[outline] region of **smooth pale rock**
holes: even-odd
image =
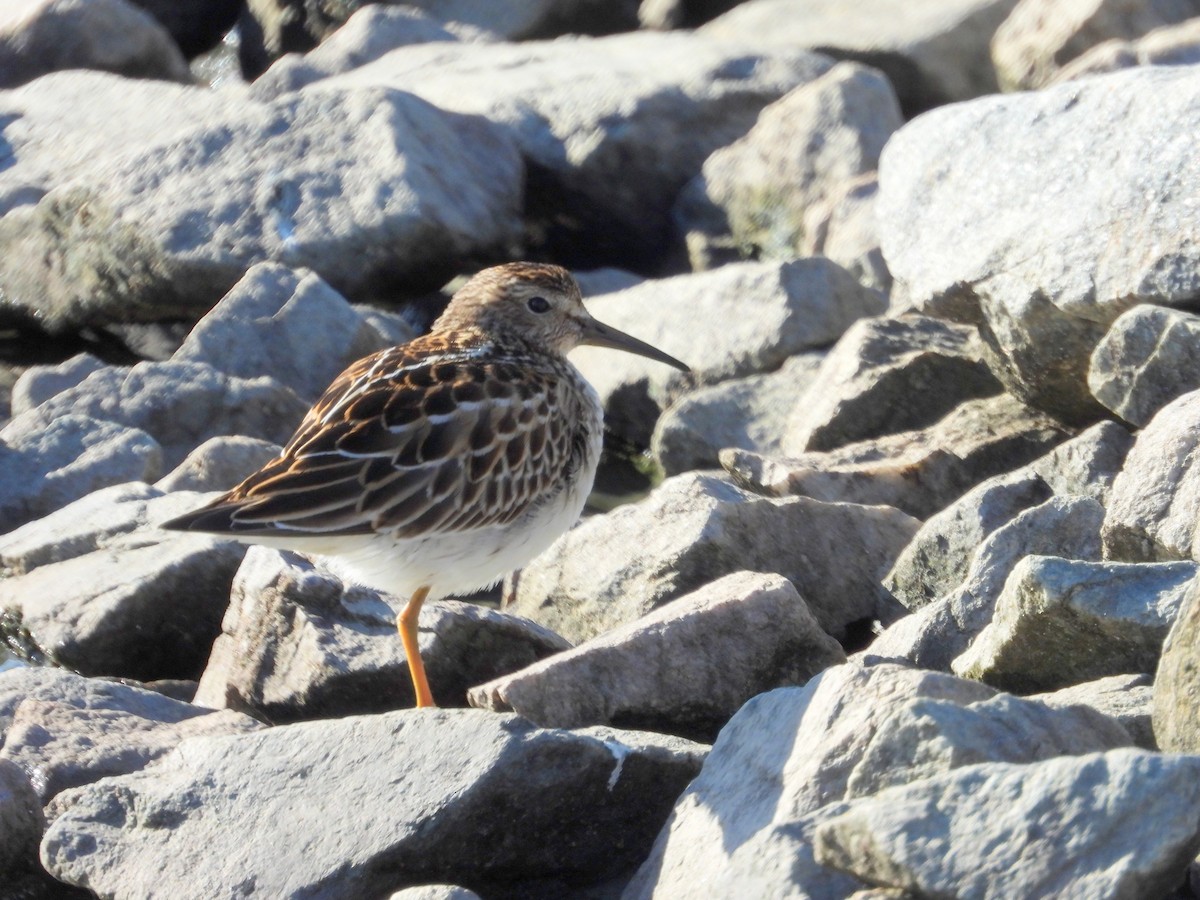
[[[908,116],[943,103],[995,92],[997,85],[987,51],[992,35],[1014,6],[1017,0],[869,0],[850,5],[834,0],[756,0],[742,4],[700,29],[701,34],[725,38],[748,38],[793,46],[810,47],[839,58],[848,58],[881,69],[893,83]]]
[[[844,183],[823,200],[814,204],[805,214],[805,241],[801,248],[802,255],[820,255],[837,262],[865,285],[889,294],[893,283],[881,250],[875,206],[878,189],[878,176],[875,171]]]
[[[1048,693],[1034,695],[1028,698],[1058,708],[1078,706],[1087,706],[1118,722],[1132,738],[1136,746],[1149,750],[1157,750],[1151,721],[1153,697],[1152,678],[1146,674],[1110,676]]]
[[[620,875],[641,860],[674,799],[699,768],[699,747],[681,751],[649,735],[541,730],[514,716],[467,710],[421,710],[285,725],[246,735],[188,740],[152,769],[63,793],[54,801],[59,813],[41,845],[42,862],[55,877],[111,896],[136,897],[165,894],[185,900],[236,895],[250,885],[265,896],[382,896],[403,887],[452,880],[487,895],[520,892],[523,881],[567,887]],[[177,848],[200,847],[207,865]]]
[[[0,175],[0,287],[3,291],[0,320],[17,325],[32,321],[51,333],[109,322],[199,318],[255,263],[270,259],[293,268],[309,267],[345,296],[363,299],[404,286],[435,285],[468,260],[504,251],[518,239],[522,163],[511,137],[482,119],[442,111],[411,95],[386,89],[308,92],[267,103],[212,100],[204,89],[135,82],[95,73],[72,72],[48,76],[0,98],[0,115],[19,117],[24,128],[11,138],[11,163]],[[134,117],[154,119],[161,112],[161,128],[128,122]],[[73,265],[61,269],[52,262],[65,256]],[[55,141],[71,149],[44,150]]]
[[[835,813],[854,771],[863,758],[879,725],[894,709],[915,698],[945,699],[963,705],[994,696],[995,692],[983,684],[887,664],[869,666],[851,663],[826,670],[802,688],[783,688],[757,696],[742,707],[721,732],[701,772],[681,796],[648,857],[624,893],[624,899],[705,897],[734,899],[750,896],[791,898],[848,896],[862,883],[818,866],[812,859],[810,833],[821,817]]]
[[[418,887],[408,888],[389,895],[388,900],[481,900],[478,894],[468,889],[453,885],[425,885]]]
[[[199,535],[186,535],[155,541],[117,553],[102,550],[36,568],[30,573],[0,580],[0,601],[6,637],[26,645],[28,653],[88,675],[117,675],[147,681],[162,678],[195,678],[202,669],[228,599],[231,581],[245,551],[240,544]]]
[[[32,695],[21,700],[13,710],[4,737],[0,758],[18,764],[29,776],[41,807],[60,792],[111,776],[141,770],[176,747],[183,740],[194,736],[245,733],[264,727],[254,719],[230,710],[216,711],[173,700],[155,692],[120,683],[84,678],[73,674],[52,686],[32,682]],[[4,692],[18,690],[30,681],[18,672],[1,675]]]
[[[1180,22],[1200,14],[1200,4],[1192,0],[1153,0],[1131,3],[1126,0],[1021,0],[996,32],[991,45],[991,55],[1001,87],[1006,90],[1029,90],[1044,87],[1063,66],[1106,40],[1136,38],[1162,26]]]
[[[1200,506],[1200,466],[1195,465],[1197,442],[1200,438],[1200,391],[1193,391],[1178,398],[1163,408],[1139,434],[1113,484],[1112,494],[1107,506],[1103,532],[1105,555],[1108,559],[1134,562],[1197,559],[1200,551],[1196,511]]]
[[[959,676],[981,680],[999,688],[1020,693],[1052,690],[1110,675],[1155,671],[1165,638],[1199,569],[1194,562],[1147,564],[1101,563],[1033,555],[1025,557],[1013,568],[996,602],[992,620],[951,667]]]
[[[740,0],[641,0],[638,10],[638,18],[643,28],[657,29],[694,28],[737,5]]]
[[[228,490],[279,454],[281,449],[278,444],[254,438],[235,436],[217,436],[209,439],[196,448],[173,470],[155,483],[155,487],[165,492]]]
[[[966,402],[929,428],[856,443],[826,452],[813,452],[790,458],[765,457],[748,451],[726,450],[720,454],[721,465],[741,484],[773,496],[797,494],[827,501],[891,505],[924,519],[944,508],[981,480],[1017,467],[1041,455],[1065,439],[1067,432],[1053,419],[1026,406],[1007,394]]]
[[[41,804],[24,770],[13,762],[0,756],[0,876],[8,877],[33,865],[36,859],[44,825]]]
[[[1088,373],[1089,388],[1099,401],[1126,421],[1136,426],[1145,426],[1162,407],[1183,394],[1200,389],[1200,316],[1152,305],[1142,305],[1126,312],[1115,321],[1093,352]]]
[[[752,129],[743,137],[709,155],[700,173],[685,187],[675,208],[675,218],[686,235],[693,269],[709,268],[707,245],[715,241],[719,247],[733,245],[742,258],[791,260],[810,242],[806,229],[806,212],[857,177],[876,170],[882,146],[903,121],[893,88],[881,72],[853,63],[840,63],[812,82],[798,87],[764,109]]]
[[[1102,422],[1051,450],[1048,454],[1017,470],[988,479],[927,520],[884,580],[884,586],[906,607],[914,610],[949,592],[965,579],[972,557],[985,538],[1020,512],[1042,503],[1053,494],[1063,496],[1075,494],[1092,496],[1103,504],[1133,439],[1126,430],[1112,422]]]
[[[1104,508],[1092,497],[1052,497],[1044,503],[1022,512],[990,534],[980,545],[973,557],[964,582],[950,592],[887,628],[871,646],[871,652],[880,656],[900,658],[920,667],[949,671],[952,662],[991,621],[997,600],[1013,568],[1025,557],[1032,554],[1051,555],[1068,559],[1099,560],[1101,553],[1099,533],[1104,514]]]
[[[848,811],[815,829],[816,860],[878,884],[909,889],[923,896],[994,897],[1161,897],[1179,885],[1200,844],[1200,756],[1167,756],[1129,748],[1077,757],[1063,757],[1026,765],[995,763],[972,766],[853,802]],[[929,847],[953,847],[952,852],[930,852]]]
[[[1200,749],[1200,624],[1200,583],[1194,582],[1165,642],[1154,683],[1153,710],[1153,730],[1159,748],[1167,752],[1195,753]]]
[[[7,422],[0,432],[0,531],[7,531],[35,520],[101,488],[136,480],[152,480],[161,476],[164,460],[162,447],[152,436],[138,428],[60,410],[57,415],[43,418],[37,409]]]
[[[642,32],[604,37],[471,45],[446,42],[404,47],[345,74],[307,86],[305,96],[332,90],[354,92],[370,85],[413,93],[441,109],[480,115],[507,131],[518,144],[527,166],[525,213],[531,249],[574,268],[619,265],[641,271],[660,270],[664,253],[674,243],[670,210],[681,189],[699,170],[709,154],[739,138],[752,127],[761,109],[796,87],[817,78],[834,64],[826,57],[793,47],[765,44],[756,36],[740,40],[713,40],[694,34]],[[253,90],[257,96],[279,96],[267,85]]]
[[[790,455],[836,449],[848,444],[933,425],[965,401],[999,394],[1003,389],[983,361],[984,347],[974,329],[922,316],[908,316],[896,318],[867,318],[854,323],[827,354],[814,381],[794,405],[783,450]]]
[[[151,78],[190,83],[191,76],[186,62],[171,37],[154,18],[126,0],[25,0],[0,4],[0,87],[12,88],[51,72],[72,69],[102,70],[133,78]]]
[[[408,665],[396,629],[396,616],[406,598],[392,598],[369,589],[347,584],[300,555],[251,547],[233,582],[229,605],[195,697],[195,703],[216,708],[231,707],[277,723],[303,719],[380,712],[414,704]],[[467,687],[514,672],[571,646],[567,641],[527,620],[461,602],[445,601],[427,603],[420,613],[420,648],[434,696],[440,706],[465,706]]]
[[[882,155],[877,206],[884,255],[895,282],[894,290],[930,313],[985,324],[981,331],[999,360],[997,374],[1031,403],[1075,423],[1089,423],[1105,413],[1086,387],[1090,355],[1117,316],[1138,302],[1188,307],[1200,291],[1200,245],[1181,223],[1192,220],[1189,184],[1200,181],[1200,163],[1176,136],[1190,131],[1200,111],[1200,74],[1187,67],[1157,67],[1126,72],[1030,93],[991,97],[936,110],[911,122],[895,134]],[[1103,164],[1079,165],[1084,159]]]
[[[96,372],[77,385],[54,396],[33,409],[9,421],[0,431],[0,442],[29,441],[31,436],[51,427],[66,417],[89,417],[150,435],[162,449],[162,466],[173,469],[199,444],[216,435],[242,435],[284,444],[309,407],[291,389],[268,377],[244,378],[228,375],[200,362],[146,362],[129,369],[112,366]]]
[[[1137,66],[1160,65],[1189,65],[1200,62],[1200,20],[1192,18],[1178,24],[1159,27],[1132,41],[1110,40],[1094,46],[1058,70],[1052,78],[1052,84]]]
[[[824,630],[838,638],[851,622],[877,615],[878,580],[919,526],[915,520],[892,508],[814,501],[807,498],[770,499],[745,491],[716,474],[689,473],[666,480],[643,501],[583,521],[506,584],[505,609],[540,623],[577,642],[629,622],[725,574],[745,570],[781,574],[795,586]]]
[[[830,345],[858,318],[882,312],[884,302],[878,293],[864,287],[833,262],[816,258],[784,263],[744,263],[725,266],[715,271],[648,281],[622,291],[593,299],[589,308],[603,322],[633,334],[688,364],[692,370],[690,377],[654,361],[598,348],[580,347],[570,357],[598,392],[606,408],[606,427],[642,447],[648,446],[657,416],[689,387],[775,370],[792,355]]]
[[[202,362],[228,375],[243,378],[270,377],[287,386],[308,402],[317,399],[343,369],[360,358],[391,344],[342,297],[312,272],[298,272],[273,263],[262,263],[250,269],[231,291],[198,323],[172,358],[175,362]]]
[[[777,371],[723,382],[687,393],[667,408],[657,422],[651,442],[651,453],[669,476],[693,469],[717,468],[721,449],[731,447],[767,454],[781,453],[789,411],[815,377],[823,353],[815,351],[789,357]]]
[[[789,684],[801,684],[830,665],[845,661],[840,645],[822,631],[797,590],[782,576],[744,572],[727,575],[641,618],[527,668],[470,690],[467,696],[474,707],[513,711],[545,728],[605,724],[711,737],[744,702],[760,692]]]
[[[77,385],[93,373],[105,367],[105,363],[89,353],[80,353],[61,363],[54,365],[34,365],[22,372],[13,385],[11,397],[11,415],[16,416],[38,405],[53,396]]]

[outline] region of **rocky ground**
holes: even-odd
[[[1196,898],[1200,890],[1200,321],[1200,0],[747,0],[509,0],[391,4],[286,0],[37,0],[0,16],[0,634],[24,664],[0,672],[0,898],[624,898]],[[608,455],[586,520],[484,602],[428,603],[420,641],[440,710],[415,711],[390,597],[341,582],[315,560],[156,528],[270,459],[326,384],[350,361],[428,328],[453,277],[514,257],[560,261],[576,270],[596,316],[690,363],[693,376],[605,350],[573,357],[605,400]],[[239,63],[222,36],[237,22]]]

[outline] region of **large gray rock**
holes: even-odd
[[[0,8],[0,87],[12,88],[51,72],[73,69],[103,70],[132,78],[153,78],[190,83],[191,76],[186,62],[169,34],[154,18],[126,0],[35,0],[31,2],[8,3]]]
[[[174,700],[155,692],[128,685],[70,675],[52,686],[17,672],[0,674],[0,692],[28,689],[30,694],[16,705],[4,735],[0,759],[13,762],[31,777],[39,803],[43,806],[62,790],[95,782],[102,778],[138,771],[174,749],[183,740],[195,736],[246,733],[264,727],[252,718],[230,710],[212,710]]]
[[[1200,437],[1200,390],[1180,397],[1163,408],[1138,435],[1122,469],[1115,479],[1104,522],[1103,535],[1106,558],[1129,562],[1199,559],[1196,510],[1200,509],[1200,468],[1195,450]]]
[[[741,139],[714,152],[705,162],[700,174],[686,186],[676,206],[676,218],[685,233],[693,268],[708,268],[726,254],[722,250],[731,244],[742,258],[789,260],[804,254],[800,251],[812,242],[806,231],[806,212],[863,174],[875,171],[884,142],[903,122],[893,88],[880,72],[855,64],[842,62],[811,83],[798,87],[763,110],[753,128]],[[715,257],[708,248],[716,243]]]
[[[983,361],[984,348],[974,329],[922,316],[907,316],[895,318],[870,318],[854,322],[826,357],[814,381],[794,405],[784,444],[784,452],[795,455],[810,451],[832,450],[852,443],[933,425],[966,400],[998,394],[1003,389]]]
[[[7,423],[0,431],[0,531],[7,531],[32,521],[102,488],[135,480],[154,480],[162,474],[164,460],[161,446],[151,435],[138,428],[61,410],[58,414],[45,419],[35,410]]]
[[[912,891],[920,895],[990,898],[1023,897],[1162,897],[1180,884],[1200,845],[1200,756],[1172,757],[1131,748],[1077,757],[1066,757],[1025,765],[997,763],[972,766],[851,803],[847,811],[815,828],[815,859],[873,883]],[[930,846],[948,848],[948,852],[930,852]]]
[[[119,425],[151,436],[162,450],[161,465],[169,470],[178,464],[199,444],[216,435],[242,435],[284,444],[309,407],[289,388],[268,377],[244,378],[228,375],[208,365],[195,362],[145,362],[130,368],[112,366],[99,370],[74,387],[57,394],[36,407],[9,421],[0,431],[0,440],[10,444],[28,442],[52,429],[66,417],[86,417],[109,424],[96,430],[102,434]],[[149,480],[155,480],[161,472],[155,472]]]
[[[818,49],[835,57],[852,59],[882,70],[895,86],[901,102],[909,115],[940,104],[994,92],[997,86],[987,49],[993,34],[1015,5],[1016,0],[873,0],[848,5],[837,0],[755,0],[742,4],[700,29],[702,34],[726,38],[752,37],[759,41]]]
[[[1033,555],[1025,557],[1014,567],[997,599],[993,619],[951,666],[959,676],[979,679],[1000,688],[1020,693],[1052,690],[1110,675],[1154,672],[1165,638],[1198,571],[1195,562],[1148,564],[1100,563]]]
[[[55,395],[76,386],[93,373],[104,368],[106,363],[89,353],[80,353],[58,364],[31,366],[19,375],[12,388],[11,401],[11,415],[16,416],[36,406]]]
[[[791,46],[765,46],[757,37],[740,40],[715,40],[692,34],[645,32],[604,37],[471,45],[444,42],[402,48],[347,73],[309,85],[301,95],[377,86],[410,92],[445,110],[482,115],[508,132],[519,145],[528,167],[525,210],[532,249],[579,268],[618,264],[640,270],[657,270],[672,236],[670,210],[682,186],[698,172],[709,154],[750,130],[761,108],[826,72],[832,60]],[[256,94],[275,94],[267,85]]]
[[[228,490],[256,471],[279,454],[281,449],[278,444],[259,439],[237,436],[217,436],[206,441],[189,454],[177,467],[155,483],[155,487],[164,492]]]
[[[252,547],[232,584],[229,604],[195,697],[195,703],[216,708],[232,707],[275,722],[387,711],[414,704],[409,672],[396,627],[396,616],[405,598],[391,598],[369,589],[344,584],[340,579],[299,555]],[[529,621],[465,603],[446,601],[425,604],[419,617],[421,653],[436,701],[443,706],[465,706],[467,688],[523,668],[570,646],[567,641]]]
[[[312,272],[297,272],[271,262],[254,266],[213,309],[199,321],[171,361],[205,363],[226,374],[242,378],[269,376],[290,388],[307,401],[315,400],[342,370],[356,360],[393,343],[378,332],[349,303]]]
[[[792,355],[830,345],[858,318],[881,313],[885,304],[879,293],[864,287],[833,262],[816,258],[784,263],[745,263],[726,266],[714,271],[645,282],[625,290],[595,298],[589,306],[597,318],[654,345],[691,366],[691,376],[631,354],[614,355],[610,350],[582,347],[572,353],[572,359],[600,395],[606,410],[606,427],[643,448],[649,445],[656,417],[690,385],[704,385],[776,369]]]
[[[1074,422],[1088,422],[1104,413],[1087,388],[1086,377],[1092,352],[1116,317],[1138,301],[1186,307],[1200,291],[1200,252],[1191,234],[1176,225],[1191,218],[1189,183],[1200,180],[1198,160],[1173,136],[1189,132],[1200,111],[1200,72],[1180,67],[1136,70],[1031,93],[991,97],[936,110],[909,123],[890,140],[881,158],[878,209],[884,254],[898,291],[925,311],[983,323],[981,332],[995,351],[1005,383],[1032,403]],[[1108,160],[1104,166],[1076,166],[1077,159]],[[1047,258],[1045,247],[1059,248]]]
[[[605,724],[711,737],[745,701],[762,691],[790,684],[802,684],[827,667],[846,660],[840,645],[824,633],[793,586],[781,576],[742,572],[723,577],[639,619],[525,669],[472,689],[468,695],[473,706],[513,711],[545,728]]]
[[[789,357],[777,371],[723,382],[687,393],[667,408],[657,422],[651,442],[651,452],[668,476],[689,470],[718,467],[720,450],[730,447],[766,454],[780,454],[791,407],[813,381],[823,355],[819,350]]]
[[[1141,674],[1110,676],[1048,693],[1034,695],[1029,698],[1056,708],[1087,706],[1119,723],[1129,735],[1136,746],[1149,750],[1157,750],[1152,724],[1153,690],[1151,676]]]
[[[1153,712],[1153,730],[1159,747],[1164,751],[1194,753],[1200,751],[1200,665],[1197,661],[1200,657],[1200,583],[1194,581],[1183,606],[1166,639],[1154,683]]]
[[[1101,554],[1100,531],[1105,509],[1092,497],[1054,497],[1040,505],[1024,511],[989,535],[974,554],[965,580],[950,592],[890,626],[872,645],[872,653],[885,657],[901,658],[921,667],[949,671],[952,662],[991,621],[997,601],[1011,571],[1025,557],[1032,554],[1052,555],[1070,559],[1099,560]]]
[[[778,573],[792,582],[824,630],[838,638],[853,621],[877,616],[878,582],[920,523],[893,508],[819,502],[806,498],[772,499],[749,493],[716,474],[688,473],[667,480],[642,501],[584,521],[511,580],[506,591],[506,609],[550,627],[573,641],[584,640],[629,622],[725,574],[742,570]]]
[[[1106,41],[1093,47],[1058,70],[1052,78],[1052,83],[1138,66],[1159,65],[1191,65],[1200,62],[1200,18],[1192,18],[1178,24],[1159,27],[1132,41],[1115,39]]]
[[[723,450],[719,460],[739,483],[772,496],[797,494],[827,501],[891,505],[921,519],[935,514],[982,480],[1017,467],[1037,457],[1064,440],[1068,433],[1052,418],[1029,408],[1008,394],[966,402],[929,427],[844,446],[828,452],[812,452],[789,458],[766,457],[749,451]]]
[[[1113,324],[1093,352],[1088,373],[1089,388],[1099,401],[1126,421],[1136,426],[1145,426],[1162,407],[1183,394],[1200,389],[1200,317],[1186,312],[1150,305],[1141,305],[1121,315]]]
[[[412,96],[384,89],[308,93],[269,103],[213,101],[204,91],[77,72],[49,76],[0,98],[0,115],[21,118],[22,133],[11,138],[10,164],[0,175],[0,255],[1,321],[60,331],[110,322],[200,317],[255,263],[268,259],[314,270],[345,295],[362,299],[400,282],[435,283],[467,260],[506,248],[518,239],[522,164],[512,139],[485,121],[441,111]],[[153,131],[133,118],[155,119],[162,112],[161,128]],[[42,152],[54,141],[71,148]]]
[[[452,880],[483,893],[522,893],[522,883],[540,883],[544,892],[561,895],[566,886],[618,876],[640,861],[678,793],[697,772],[700,753],[645,734],[543,731],[513,716],[462,710],[419,710],[279,726],[244,736],[190,739],[151,770],[68,791],[55,799],[58,815],[42,842],[42,862],[56,878],[112,897],[167,895],[185,900],[236,895],[251,885],[265,896],[348,897],[384,896],[402,887]],[[202,847],[205,865],[179,847]]]
[[[1029,90],[1044,87],[1063,66],[1097,45],[1107,40],[1136,38],[1162,26],[1180,22],[1200,14],[1200,4],[1192,0],[1141,0],[1133,4],[1125,0],[1021,0],[996,32],[991,45],[991,55],[1001,87],[1007,90]]]

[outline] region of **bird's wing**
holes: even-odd
[[[527,508],[554,493],[586,444],[588,426],[562,407],[569,404],[569,376],[554,362],[497,358],[494,348],[423,350],[410,343],[364,358],[340,375],[306,417],[279,457],[203,508],[165,524],[169,528],[251,536],[296,534],[339,535],[385,532],[399,537],[462,531],[511,522]]]

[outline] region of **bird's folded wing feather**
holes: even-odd
[[[566,387],[553,367],[530,367],[527,360],[505,360],[468,352],[415,355],[400,346],[366,358],[345,371],[308,414],[280,457],[204,508],[169,522],[165,527],[251,536],[294,534],[340,535],[382,532],[401,537],[468,530],[511,522],[531,505],[552,494],[573,462],[572,454],[580,439],[567,424],[572,417],[561,413]]]

